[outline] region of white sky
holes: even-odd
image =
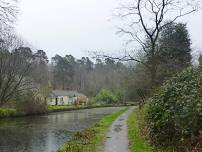
[[[119,0],[21,0],[19,6],[20,4],[20,13],[18,19],[17,28],[17,32],[26,40],[38,49],[43,49],[47,54],[49,58],[54,56],[56,54],[64,55],[67,54],[71,54],[78,58],[82,56],[88,56],[87,51],[108,51],[113,52],[120,50],[124,48],[124,42],[122,38],[114,33],[116,32],[115,23],[113,17],[113,13],[119,5]],[[199,13],[187,17],[182,21],[188,23],[188,27],[191,37],[193,45],[192,47],[197,50],[202,50],[202,11],[197,12]]]

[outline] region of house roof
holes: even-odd
[[[85,95],[76,91],[72,91],[62,90],[52,90],[50,94],[52,96],[67,96],[71,97],[80,96],[85,96]]]

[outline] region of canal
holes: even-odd
[[[67,141],[70,139],[75,132],[80,131],[91,126],[101,119],[104,116],[113,112],[122,109],[118,107],[111,107],[109,108],[99,108],[80,110],[66,112],[62,112],[54,113],[46,115],[38,116],[33,116],[16,118],[2,119],[0,121],[0,152],[54,152]]]

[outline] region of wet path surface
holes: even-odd
[[[51,113],[53,114],[38,116],[33,116],[17,118],[4,119],[0,119],[0,152],[50,152],[54,151],[64,144],[64,143],[70,139],[75,132],[80,131],[84,129],[89,127],[98,121],[104,116],[113,112],[122,109],[117,107],[111,108],[98,108],[92,109],[80,110],[65,112]]]
[[[104,145],[104,152],[130,152],[129,147],[128,135],[127,122],[128,116],[131,111],[132,113],[133,107],[128,110],[128,111],[123,114],[116,120],[113,123],[109,129],[107,136],[107,138]]]

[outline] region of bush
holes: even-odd
[[[88,104],[89,106],[96,105],[96,102],[95,97],[93,97],[89,99]]]
[[[115,97],[117,102],[122,103],[123,103],[124,99],[124,95],[123,91],[120,90],[116,92]]]
[[[103,89],[96,95],[95,99],[96,101],[97,102],[101,102],[109,104],[111,104],[115,102],[116,102],[116,98],[111,91]]]
[[[18,97],[17,102],[16,108],[17,108],[18,113],[25,114],[33,114],[46,113],[48,111],[48,107],[46,101],[45,101],[38,97],[36,97],[31,93],[29,93],[29,94]]]
[[[12,109],[8,108],[10,109],[4,108],[0,108],[0,116],[1,118],[5,117],[16,116],[16,109]]]
[[[201,136],[202,126],[202,72],[201,68],[196,69],[192,68],[188,68],[178,75],[165,83],[163,86],[153,98],[149,105],[147,112],[146,119],[149,130],[149,134],[151,139],[154,144],[164,146],[169,146],[176,147],[177,151],[184,151],[183,147],[190,148],[185,150],[191,151],[191,147],[192,148],[197,145],[200,140]]]

